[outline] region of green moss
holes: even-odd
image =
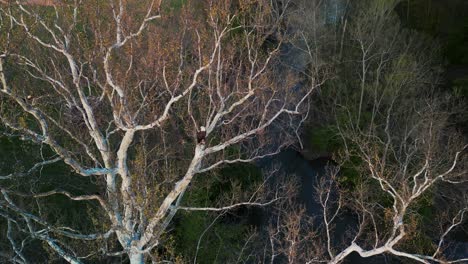
[[[329,153],[338,150],[342,146],[342,142],[338,136],[338,132],[335,126],[323,126],[325,127],[313,128],[309,128],[307,135],[307,141],[312,151],[317,152],[325,152]]]

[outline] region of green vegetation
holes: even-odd
[[[305,147],[311,152],[333,158],[341,166],[336,184],[344,196],[346,210],[362,210],[367,205],[379,215],[371,220],[384,230],[383,235],[396,223],[393,212],[405,206],[396,206],[387,186],[394,185],[393,193],[403,192],[401,201],[410,196],[411,186],[424,181],[422,176],[416,180],[407,177],[419,168],[424,159],[440,161],[441,167],[451,158],[434,155],[431,150],[421,153],[427,145],[449,143],[452,133],[432,138],[432,129],[445,132],[453,122],[456,131],[468,127],[466,105],[468,98],[468,74],[464,72],[449,80],[450,84],[439,89],[440,57],[431,42],[435,37],[441,41],[443,58],[452,66],[468,68],[468,16],[454,16],[454,7],[467,6],[459,1],[453,6],[430,0],[403,1],[393,10],[394,1],[378,0],[364,0],[346,12],[344,20],[326,18],[324,47],[316,44],[314,52],[318,66],[300,77],[328,79],[310,102],[311,119],[302,134]],[[163,207],[160,203],[184,175],[181,167],[190,164],[196,145],[193,137],[199,125],[206,121],[205,112],[233,102],[250,83],[237,82],[253,68],[259,67],[260,62],[278,43],[283,24],[269,29],[265,17],[260,26],[247,35],[248,45],[244,41],[244,34],[256,16],[258,2],[245,0],[226,9],[217,1],[219,10],[209,10],[224,19],[218,26],[223,26],[233,8],[241,9],[231,26],[235,28],[220,44],[231,48],[232,52],[221,53],[217,64],[227,68],[198,76],[197,87],[168,112],[175,116],[167,124],[154,126],[147,134],[136,136],[128,152],[129,163],[120,163],[103,177],[79,177],[63,162],[54,163],[17,178],[0,181],[2,191],[7,190],[23,208],[68,231],[74,229],[90,233],[100,233],[112,228],[108,218],[95,200],[75,202],[60,193],[37,199],[37,195],[45,192],[66,190],[75,196],[97,194],[109,201],[116,197],[123,202],[115,206],[120,214],[128,203],[135,202],[131,214],[141,214],[141,219]],[[128,102],[121,98],[106,83],[98,94],[106,74],[94,75],[96,83],[84,85],[83,95],[89,99],[108,96],[112,110],[101,110],[94,104],[98,125],[106,124],[109,137],[105,139],[112,149],[118,149],[122,141],[113,139],[128,133],[118,122],[123,122],[130,127],[135,124],[124,119],[148,118],[152,122],[164,108],[159,99],[171,100],[192,82],[192,73],[209,59],[212,30],[205,3],[185,0],[166,1],[159,11],[176,16],[161,19],[162,28],[148,27],[152,34],[140,37],[144,43],[134,43],[110,55],[115,79],[130,87],[133,81],[138,81],[128,100],[138,102],[125,109]],[[228,211],[193,211],[180,209],[169,223],[166,231],[147,257],[155,262],[168,260],[178,263],[217,263],[254,262],[249,255],[240,255],[253,233],[266,235],[269,227],[284,228],[291,233],[280,233],[278,243],[283,246],[295,239],[288,236],[314,221],[300,219],[295,223],[292,209],[280,203],[278,216],[259,208],[238,207]],[[261,170],[254,164],[226,165],[208,173],[198,174],[182,192],[181,207],[220,207],[268,195],[268,188]],[[438,227],[436,198],[440,195],[431,187],[410,206],[403,220],[408,234],[399,250],[432,254],[435,245],[431,230]],[[8,134],[16,129],[1,128],[5,135],[0,137],[0,175],[26,172],[36,163],[57,156],[51,149]],[[114,42],[112,15],[99,20],[100,10],[106,4],[98,1],[91,15],[77,24],[72,35],[80,47],[70,52],[80,54],[80,60],[99,58],[96,53],[106,53],[106,41]],[[40,107],[52,115],[45,119],[62,119],[68,108],[56,106],[63,102],[47,93],[45,80],[18,70],[22,63],[5,60],[7,80],[12,80],[21,99],[45,95],[48,102]],[[122,262],[127,261],[128,250],[143,234],[130,224],[117,226],[132,235],[127,246],[116,238],[95,242],[79,242],[47,230],[58,240],[62,239],[81,256],[92,252],[88,260],[95,263],[115,260],[103,252],[122,252],[115,258]],[[275,99],[276,90],[268,90],[272,83],[267,76],[260,76],[259,87],[268,91],[246,105],[236,105],[231,108],[239,111],[222,117],[216,127],[223,129],[207,138],[207,147],[232,139],[242,125],[256,127],[256,119],[249,115],[234,128],[227,127],[236,117],[257,108],[251,106],[264,99],[272,109],[279,99]],[[20,228],[15,227],[15,238],[26,240],[24,254],[41,262],[60,262],[55,251]],[[101,160],[87,157],[83,152],[107,152],[91,144],[91,150],[84,150],[57,125],[50,128],[52,132],[60,131],[54,139],[70,151],[72,158],[91,166],[102,167]],[[0,95],[0,113],[13,121],[19,130],[28,129],[40,131],[37,121],[17,105],[10,103],[5,95]],[[37,60],[59,80],[75,85],[67,69],[63,75],[48,62],[67,63],[53,57],[44,47],[25,41],[25,45],[14,47],[12,51],[28,54],[41,49],[46,50]],[[408,132],[425,117],[422,113],[432,99],[442,111],[457,112],[439,124],[437,118],[431,119],[430,136]],[[124,191],[111,194],[105,180],[121,166],[134,168],[127,179],[134,184],[134,194]],[[217,158],[230,159],[245,158],[244,151],[251,146],[247,143],[234,144],[200,159],[199,168],[215,163]],[[93,132],[89,123],[71,121],[68,128],[84,142],[93,142]],[[29,18],[34,33],[53,44],[54,38],[33,19]],[[6,237],[6,218],[0,218],[0,248],[12,248]],[[38,7],[38,13],[49,23],[55,19],[55,11],[49,7]],[[259,243],[267,253],[271,237],[265,236],[249,245],[253,252]],[[125,18],[123,30],[127,35],[133,19],[137,21],[146,13],[139,12],[133,17]],[[322,226],[312,234],[315,244],[308,246],[318,253]],[[99,72],[103,66],[100,60],[95,69],[88,68],[88,62],[81,64],[83,73]],[[218,102],[213,97],[222,97],[231,84],[236,90]],[[257,44],[261,47],[252,54],[246,52],[247,46]],[[120,69],[131,64],[138,65],[140,72]],[[280,227],[280,214],[287,215],[289,222]],[[111,121],[100,123],[99,114],[109,116]],[[162,58],[146,64],[148,57],[157,55]],[[293,194],[284,199],[291,203],[298,203]],[[129,7],[139,10],[140,2],[130,2]],[[24,32],[11,38],[18,43],[17,37],[27,39]],[[172,214],[171,202],[162,218]],[[168,34],[155,41],[166,30],[178,36]],[[291,253],[281,248],[282,258]],[[120,187],[124,181],[122,176],[115,184]],[[202,45],[191,46],[199,37]],[[76,90],[61,92],[75,96]],[[156,71],[165,73],[152,79]],[[440,98],[456,98],[448,103]],[[236,80],[230,80],[232,73],[237,73]],[[207,90],[217,90],[217,94],[208,94]],[[119,160],[116,154],[108,162]],[[374,227],[363,230],[372,234]],[[77,113],[78,120],[87,114]],[[376,174],[386,181],[375,180]],[[139,223],[144,227],[148,218]],[[149,105],[151,110],[139,110]],[[416,154],[405,159],[413,150]],[[186,12],[188,17],[178,17]]]
[[[197,256],[198,263],[231,263],[239,257],[238,253],[242,247],[241,241],[245,241],[250,233],[254,223],[250,218],[251,211],[246,208],[240,208],[226,214],[217,212],[183,212],[177,216],[176,223],[174,228],[175,246],[176,251],[183,256],[188,261]],[[195,180],[192,189],[187,194],[183,200],[182,205],[201,207],[209,207],[214,205],[224,206],[218,202],[232,199],[237,200],[245,200],[243,194],[252,193],[258,185],[262,183],[263,176],[260,170],[254,165],[233,165],[222,169],[217,174],[205,174]]]

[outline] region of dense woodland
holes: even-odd
[[[22,1],[0,0],[0,263],[468,263],[468,2],[461,0],[114,0],[89,0]]]

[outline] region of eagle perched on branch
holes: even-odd
[[[205,144],[206,132],[206,130],[204,126],[201,126],[200,129],[201,130],[197,132],[197,143],[200,144]]]

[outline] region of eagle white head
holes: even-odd
[[[201,126],[200,129],[200,131],[206,131],[206,128],[203,126]]]

